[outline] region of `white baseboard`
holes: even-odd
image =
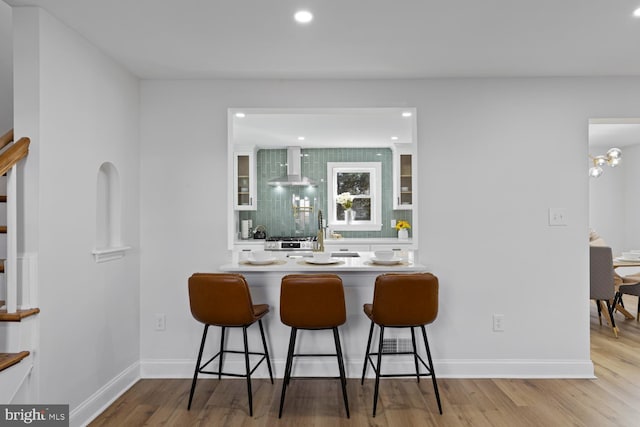
[[[485,360],[459,360],[443,359],[435,362],[436,374],[442,378],[571,378],[578,378],[591,379],[595,378],[592,360],[562,359],[507,359]]]
[[[140,364],[137,362],[127,368],[97,391],[91,396],[75,408],[71,410],[69,415],[70,421],[70,426],[85,426],[94,419],[116,400],[120,396],[125,392],[140,379]]]
[[[581,378],[590,379],[595,378],[593,363],[589,360],[557,359],[547,360],[525,359],[461,360],[444,359],[434,361],[437,378]],[[140,361],[140,378],[192,378],[195,367],[195,360],[181,359],[148,359]],[[315,376],[337,376],[338,370],[334,358],[310,358],[298,359],[294,361],[294,375]],[[394,357],[383,358],[383,373],[402,372],[413,372],[413,359],[393,361]],[[363,360],[357,361],[345,361],[346,376],[350,378],[361,378],[363,366]],[[245,369],[243,360],[225,360],[224,371],[243,373]],[[285,360],[271,360],[275,378],[283,377]],[[254,374],[254,378],[268,378],[268,372],[263,362]],[[372,378],[373,372],[369,366],[367,376]],[[217,370],[216,364],[210,370]]]

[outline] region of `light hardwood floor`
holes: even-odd
[[[430,379],[426,378],[419,383],[410,379],[388,379],[381,383],[378,411],[375,419],[371,415],[372,407],[373,383],[368,379],[362,387],[358,380],[351,379],[348,384],[351,418],[346,418],[337,380],[293,380],[287,392],[283,418],[277,419],[281,381],[254,380],[254,416],[249,418],[245,382],[241,379],[199,379],[191,411],[186,409],[191,380],[178,379],[141,380],[91,423],[91,427],[106,426],[261,426],[330,427],[337,426],[493,426],[598,426],[640,426],[640,323],[616,314],[621,337],[616,339],[607,325],[599,326],[595,305],[591,302],[591,353],[598,380],[468,379],[438,379],[444,414],[439,416]],[[636,297],[627,297],[625,303],[635,313]]]

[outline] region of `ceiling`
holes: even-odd
[[[3,0],[11,6],[39,6],[75,30],[142,79],[207,79],[212,78],[311,79],[393,79],[458,77],[640,76],[640,57],[637,53],[640,36],[640,19],[632,16],[640,0],[481,0],[218,0]],[[590,124],[590,144],[596,146],[626,146],[640,141],[640,124],[623,121],[617,122],[599,122]],[[302,25],[293,22],[293,13],[303,7],[315,14],[312,24]],[[290,138],[298,130],[279,131],[278,138]],[[315,140],[330,138],[318,135]]]
[[[605,76],[640,75],[640,55],[636,54],[640,37],[640,19],[631,17],[633,10],[640,6],[640,0],[538,0],[530,2],[518,0],[281,0],[4,0],[12,6],[40,6],[74,29],[138,76],[146,79],[265,78],[384,78],[558,76]],[[300,8],[307,8],[316,15],[312,23],[302,26],[293,21],[292,14]]]
[[[622,148],[640,144],[640,118],[609,118],[605,119],[591,119],[589,125],[589,145],[592,149],[592,155],[604,154],[608,149],[613,147]]]

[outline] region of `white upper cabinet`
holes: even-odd
[[[411,149],[400,147],[394,148],[393,164],[393,187],[394,191],[393,198],[393,208],[396,210],[408,210],[413,209],[414,200],[415,182],[414,178],[415,174],[415,164],[414,166],[415,156]]]
[[[234,186],[233,190],[234,198],[234,209],[239,210],[257,210],[257,199],[256,194],[257,192],[255,150],[248,150],[246,151],[238,151],[234,152]]]

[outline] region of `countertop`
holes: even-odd
[[[332,258],[332,264],[314,264],[311,257],[303,257],[293,252],[273,252],[274,261],[270,264],[262,265],[252,264],[247,261],[248,253],[239,252],[234,253],[232,262],[218,267],[221,272],[285,272],[289,273],[300,272],[330,272],[334,273],[347,272],[407,272],[426,271],[426,266],[414,263],[414,251],[400,251],[398,255],[399,262],[391,265],[383,265],[372,262],[375,257],[373,252],[357,252],[359,257],[341,256]]]
[[[413,238],[405,239],[399,239],[394,237],[370,238],[353,238],[328,239],[324,239],[324,245],[345,245],[352,244],[387,245],[392,244],[413,245]],[[265,239],[241,239],[233,241],[235,245],[251,245],[264,246]]]

